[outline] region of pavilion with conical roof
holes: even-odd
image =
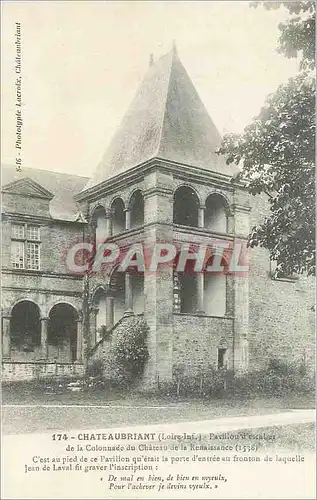
[[[232,167],[228,166],[222,157],[215,154],[221,143],[221,137],[199,96],[182,63],[181,63],[175,45],[172,51],[158,59],[156,63],[152,62],[130,106],[101,161],[97,167],[86,189],[151,159],[158,158],[213,171],[224,174],[232,175]]]
[[[315,295],[315,281],[307,276],[275,276],[275,264],[267,249],[260,247],[244,252],[250,229],[263,223],[263,218],[270,213],[271,204],[265,195],[250,196],[230,165],[217,153],[221,138],[181,61],[174,46],[172,51],[155,61],[151,55],[149,68],[122,122],[91,178],[25,167],[16,172],[16,165],[2,166],[2,232],[3,238],[1,334],[2,338],[2,373],[4,382],[99,375],[117,384],[148,389],[173,394],[179,389],[181,395],[198,393],[209,395],[231,383],[233,374],[249,370],[249,377],[270,374],[272,366],[300,366],[313,376],[315,369],[315,315],[311,308]],[[155,266],[156,258],[167,260],[163,265]]]
[[[126,251],[134,244],[140,244],[148,248],[155,242],[173,242],[178,247],[183,244],[212,246],[221,240],[230,246],[238,238],[246,239],[249,228],[249,202],[242,186],[232,182],[234,167],[227,165],[224,157],[217,154],[221,141],[221,136],[207,111],[182,63],[175,47],[155,62],[151,59],[149,68],[128,110],[95,171],[83,190],[75,197],[89,223],[89,237],[98,241],[112,241]],[[179,274],[171,265],[156,273],[121,273],[115,265],[109,275],[98,274],[90,276],[88,296],[89,314],[86,341],[90,360],[104,356],[110,339],[138,317],[142,317],[149,328],[148,342],[149,358],[143,379],[151,384],[170,380],[180,371],[190,374],[198,371],[204,366],[237,368],[247,365],[248,303],[248,280],[236,280],[225,273],[210,274],[185,272]]]

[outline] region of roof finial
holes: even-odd
[[[154,58],[152,52],[150,55],[149,66],[152,66],[154,63]]]
[[[172,47],[172,51],[174,55],[177,55],[177,51],[176,42],[174,38],[173,40]]]

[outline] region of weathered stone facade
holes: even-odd
[[[83,289],[82,278],[69,273],[65,258],[67,248],[83,239],[84,224],[72,218],[72,210],[68,211],[68,219],[51,211],[51,201],[55,193],[51,193],[31,179],[38,176],[38,172],[28,168],[16,181],[17,174],[14,168],[4,167],[3,171],[2,222],[2,350],[3,367],[2,376],[3,380],[17,380],[59,375],[77,375],[83,373],[82,340],[82,299]],[[75,352],[71,353],[70,340],[65,338],[64,345],[48,341],[50,316],[57,307],[67,307],[69,311],[73,311],[76,333]],[[29,312],[36,317],[29,321],[29,326],[37,331],[37,337],[31,345],[26,345],[26,340],[13,335],[26,333]],[[14,267],[12,251],[14,241],[22,246],[21,259],[21,268]],[[29,243],[39,246],[39,263],[29,261],[28,248]],[[14,317],[20,314],[20,331],[14,332]],[[35,227],[38,233],[35,239],[28,239],[28,230]],[[43,182],[46,186],[51,184],[50,173],[43,172]],[[21,235],[15,236],[12,228],[18,228],[22,231]],[[81,185],[86,179],[77,179],[77,184]],[[63,183],[63,174],[59,179]]]
[[[179,248],[181,244],[213,246],[220,242],[229,246],[229,261],[235,245],[245,243],[250,229],[266,214],[267,206],[264,198],[250,198],[242,185],[232,181],[233,171],[215,153],[221,139],[174,51],[149,69],[144,85],[96,172],[90,179],[30,169],[18,173],[7,167],[3,182],[3,276],[2,337],[3,380],[13,380],[63,375],[78,376],[95,359],[108,352],[109,330],[114,338],[133,314],[142,314],[149,328],[148,342],[149,358],[141,384],[152,386],[162,381],[169,381],[180,368],[189,375],[208,367],[219,368],[226,367],[235,371],[261,368],[272,358],[303,361],[310,366],[314,366],[314,281],[304,277],[273,280],[268,252],[262,249],[249,250],[249,272],[228,273],[228,261],[222,264],[226,271],[218,274],[179,272],[172,266],[159,267],[157,272],[120,273],[116,263],[105,272],[90,273],[89,277],[71,272],[66,262],[68,250],[78,242],[97,243],[105,241],[115,243],[125,252],[134,244],[141,243],[145,249],[153,249],[153,243],[173,243]]]

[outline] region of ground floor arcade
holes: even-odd
[[[9,360],[13,362],[23,362],[28,363],[38,361],[47,362],[68,363],[81,362],[83,346],[82,317],[80,313],[70,304],[63,302],[55,304],[49,311],[48,315],[43,315],[40,306],[29,299],[21,300],[14,304],[9,312],[2,315],[2,356],[4,360]]]

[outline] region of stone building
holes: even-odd
[[[209,367],[218,368],[226,367],[235,371],[260,368],[271,358],[302,360],[314,366],[314,298],[313,281],[305,277],[274,278],[268,252],[262,248],[249,251],[249,272],[240,274],[229,273],[227,260],[223,259],[224,273],[178,272],[175,266],[164,266],[156,272],[122,273],[115,264],[109,274],[96,273],[86,277],[70,272],[65,260],[68,250],[77,243],[108,240],[127,250],[136,242],[150,248],[156,242],[172,242],[178,246],[184,244],[211,247],[220,241],[233,248],[236,242],[245,242],[251,227],[263,217],[268,209],[265,199],[261,197],[250,198],[242,185],[232,180],[236,170],[216,153],[222,139],[197,93],[174,48],[156,62],[151,61],[149,69],[130,107],[99,165],[89,179],[81,177],[25,168],[19,173],[12,167],[4,167],[2,177],[3,220],[2,355],[4,381],[54,375],[77,375],[83,373],[86,364],[99,357],[104,357],[111,339],[137,315],[142,315],[149,327],[148,344],[149,358],[143,379],[144,383],[155,384],[159,380],[170,380],[179,368],[190,374]]]

